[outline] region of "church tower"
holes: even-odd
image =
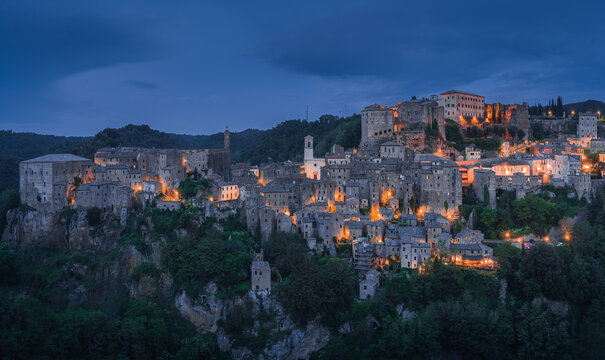
[[[230,133],[228,129],[228,127],[224,132],[224,148],[225,150],[229,150],[230,148]]]
[[[313,137],[309,135],[304,138],[305,145],[304,143],[304,159],[305,161],[314,159],[313,158]]]

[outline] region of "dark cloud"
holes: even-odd
[[[123,63],[150,60],[162,55],[162,46],[131,24],[120,19],[105,17],[100,13],[68,8],[48,9],[44,6],[36,7],[27,5],[10,7],[5,5],[0,10],[0,54],[0,78],[26,88],[33,86],[43,85],[67,75],[91,69]]]
[[[405,86],[442,88],[477,81],[506,71],[511,76],[524,76],[543,69],[525,69],[523,73],[509,72],[521,64],[533,63],[551,66],[559,81],[565,76],[582,76],[587,70],[603,79],[602,65],[605,48],[595,46],[605,40],[605,33],[601,28],[599,17],[605,7],[602,3],[591,5],[591,11],[577,3],[512,1],[501,3],[478,1],[453,2],[437,1],[411,2],[405,1],[382,1],[324,16],[278,32],[276,36],[253,48],[250,54],[275,66],[303,74],[331,77],[348,77],[371,76],[387,79]],[[579,65],[579,61],[586,69],[566,67]],[[591,43],[590,52],[580,51]]]

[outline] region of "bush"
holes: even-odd
[[[130,277],[131,281],[138,281],[144,276],[148,276],[155,279],[160,275],[160,271],[157,269],[153,263],[145,262],[136,267],[133,271]]]
[[[206,179],[196,180],[192,180],[191,178],[187,178],[182,181],[177,189],[181,197],[185,198],[189,198],[193,197],[197,195],[198,191],[205,191],[208,187],[208,182]]]
[[[89,208],[87,211],[86,217],[88,225],[93,226],[98,226],[101,222],[101,210],[96,207],[92,207],[94,208]]]
[[[12,190],[4,190],[0,195],[0,234],[1,234],[6,224],[6,215],[9,210],[17,208],[20,206],[20,195],[18,191]]]

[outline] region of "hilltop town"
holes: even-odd
[[[531,246],[536,243],[564,241],[569,235],[558,227],[548,230],[546,235],[528,231],[489,232],[495,239],[489,239],[472,223],[476,213],[462,214],[463,197],[475,197],[494,210],[502,192],[512,192],[514,199],[522,199],[531,194],[542,194],[545,186],[570,189],[569,196],[587,200],[591,198],[593,165],[586,156],[605,150],[605,140],[597,137],[597,113],[570,114],[559,120],[577,122],[577,133],[538,141],[531,137],[528,104],[486,104],[482,96],[454,90],[426,98],[399,102],[394,106],[370,105],[361,111],[361,142],[357,148],[347,149],[335,144],[325,156],[314,157],[314,137],[306,136],[303,143],[291,145],[304,147],[304,162],[235,163],[230,162],[230,132],[224,131],[224,147],[219,149],[99,148],[92,160],[68,154],[51,154],[20,162],[20,185],[21,203],[35,209],[58,213],[66,207],[81,209],[97,208],[126,219],[129,213],[148,207],[175,210],[185,205],[202,209],[206,216],[225,218],[230,214],[238,214],[251,233],[259,232],[264,242],[275,232],[300,234],[310,250],[319,255],[336,256],[340,249],[350,246],[353,265],[360,279],[360,299],[372,299],[378,285],[378,273],[398,268],[421,269],[434,256],[444,256],[448,264],[490,271],[498,267],[489,241],[509,241],[517,246]],[[504,129],[503,141],[498,151],[484,151],[470,143],[461,152],[446,140],[446,121],[461,129],[499,127]],[[266,270],[266,278],[252,283],[252,288],[270,290],[271,272]],[[192,184],[199,190],[183,194],[178,189]],[[271,265],[260,259],[251,266],[269,269]],[[556,122],[545,118],[532,121],[543,123]],[[509,134],[514,127],[515,138]]]

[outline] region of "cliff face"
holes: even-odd
[[[67,247],[65,225],[62,221],[60,214],[54,213],[42,207],[38,210],[31,211],[19,209],[10,210],[7,214],[7,225],[2,234],[2,242],[17,245],[36,245],[48,247]]]
[[[278,359],[283,360],[308,359],[312,353],[323,348],[329,340],[330,334],[329,330],[320,323],[319,319],[312,320],[303,327],[297,327],[292,321],[279,302],[265,292],[259,292],[249,291],[245,296],[228,300],[223,303],[224,314],[221,318],[228,325],[230,312],[238,312],[237,307],[250,303],[254,325],[250,328],[245,330],[243,335],[247,337],[257,336],[261,333],[268,332],[274,335],[264,343],[265,347],[259,350],[253,351],[247,346],[243,346],[235,339],[227,334],[224,328],[218,328],[217,338],[221,351],[229,353],[232,358]],[[272,315],[263,321],[263,313]]]
[[[65,212],[54,212],[42,207],[36,210],[14,209],[7,212],[7,225],[2,234],[1,241],[13,245],[36,246],[58,248],[108,250],[113,249],[122,229],[119,225],[112,222],[110,213],[104,216],[104,225],[97,227],[92,227],[87,224],[86,212],[82,211],[71,212],[68,216]]]

